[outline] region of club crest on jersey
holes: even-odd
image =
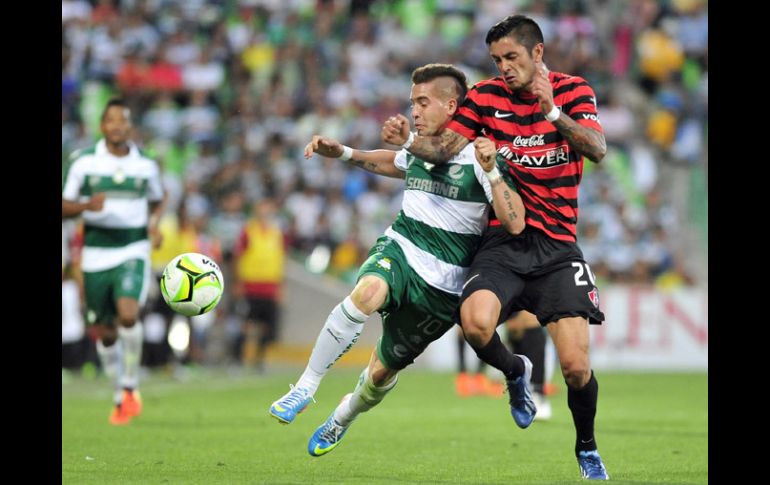
[[[386,270],[389,271],[391,270],[391,260],[388,258],[382,258],[376,262],[377,266]]]
[[[113,182],[116,184],[121,184],[126,180],[126,176],[122,170],[118,169],[114,174],[112,178]]]
[[[448,173],[449,177],[455,180],[458,180],[462,178],[463,174],[463,167],[460,165],[452,165],[448,171]]]
[[[593,304],[596,308],[599,308],[599,298],[598,289],[594,288],[594,289],[587,293],[588,297]]]
[[[427,162],[423,162],[425,169],[429,171],[435,166],[435,164]]]

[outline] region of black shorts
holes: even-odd
[[[246,296],[238,311],[241,317],[256,323],[260,326],[259,341],[262,346],[275,341],[277,337],[277,328],[279,316],[279,308],[278,303],[275,299],[263,297]]]
[[[605,315],[599,310],[599,293],[594,281],[594,277],[577,244],[554,240],[538,230],[527,227],[522,234],[503,243],[496,243],[500,238],[484,238],[492,244],[484,244],[476,255],[467,276],[461,297],[461,303],[475,291],[485,289],[494,292],[502,306],[498,324],[508,319],[515,311],[526,310],[536,315],[542,326],[566,317],[582,316],[592,324],[602,324]],[[496,231],[496,227],[487,232]]]
[[[275,327],[277,323],[278,311],[278,307],[277,303],[274,299],[268,298],[246,296],[245,300],[248,305],[246,311],[242,316],[247,319],[266,324],[269,327]]]

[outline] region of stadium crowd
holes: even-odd
[[[551,70],[581,75],[593,86],[609,150],[601,165],[586,164],[580,199],[579,242],[599,281],[670,286],[707,283],[707,275],[698,270],[707,250],[704,210],[707,195],[700,180],[707,175],[708,57],[708,13],[706,0],[566,0],[431,0],[363,1],[327,0],[62,0],[62,175],[66,172],[69,153],[95,143],[101,110],[109,96],[121,93],[131,105],[137,142],[161,163],[169,198],[163,227],[170,241],[189,230],[197,244],[220,255],[224,273],[228,276],[241,232],[256,202],[271,198],[288,247],[300,258],[322,244],[332,252],[328,270],[351,282],[368,249],[398,212],[404,183],[350,168],[337,159],[302,158],[302,148],[316,132],[360,148],[379,148],[381,123],[394,113],[407,113],[411,70],[428,62],[453,63],[463,70],[471,83],[496,74],[483,37],[493,21],[513,13],[526,13],[542,26],[546,44],[545,62]],[[167,245],[152,258],[157,272],[178,251]],[[63,247],[77,241],[76,228],[63,225]]]

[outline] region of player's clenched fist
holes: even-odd
[[[384,142],[395,145],[403,145],[407,140],[409,136],[409,131],[410,125],[408,119],[399,113],[398,115],[390,117],[385,121],[381,130],[381,137]]]
[[[489,172],[495,167],[497,150],[494,142],[486,137],[477,137],[474,142],[475,154],[476,158],[484,171]]]
[[[541,109],[544,114],[549,112],[554,108],[553,88],[548,78],[548,74],[544,67],[541,67],[535,70],[535,74],[533,78],[531,91],[533,95],[537,96]]]

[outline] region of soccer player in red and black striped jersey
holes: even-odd
[[[416,136],[409,132],[409,121],[401,115],[389,119],[381,129],[384,142],[400,145],[418,157],[432,163],[443,163],[473,140],[476,146],[489,146],[484,138],[492,139],[498,152],[488,154],[496,157],[506,182],[516,188],[526,207],[526,229],[518,236],[511,235],[501,227],[500,221],[493,217],[469,272],[461,299],[460,319],[466,338],[481,359],[502,371],[508,383],[512,416],[520,427],[528,426],[535,413],[527,386],[521,383],[531,375],[531,363],[511,353],[502,343],[494,329],[514,311],[524,309],[532,312],[549,332],[556,347],[568,391],[568,403],[577,431],[575,451],[584,478],[609,479],[597,450],[594,431],[598,386],[589,362],[589,324],[599,324],[604,320],[593,275],[576,242],[578,188],[582,173],[584,156],[598,163],[606,153],[606,144],[597,113],[594,91],[582,77],[548,71],[543,61],[544,44],[541,30],[534,20],[515,14],[500,21],[489,30],[485,42],[501,76],[476,83],[446,129],[437,136]]]

